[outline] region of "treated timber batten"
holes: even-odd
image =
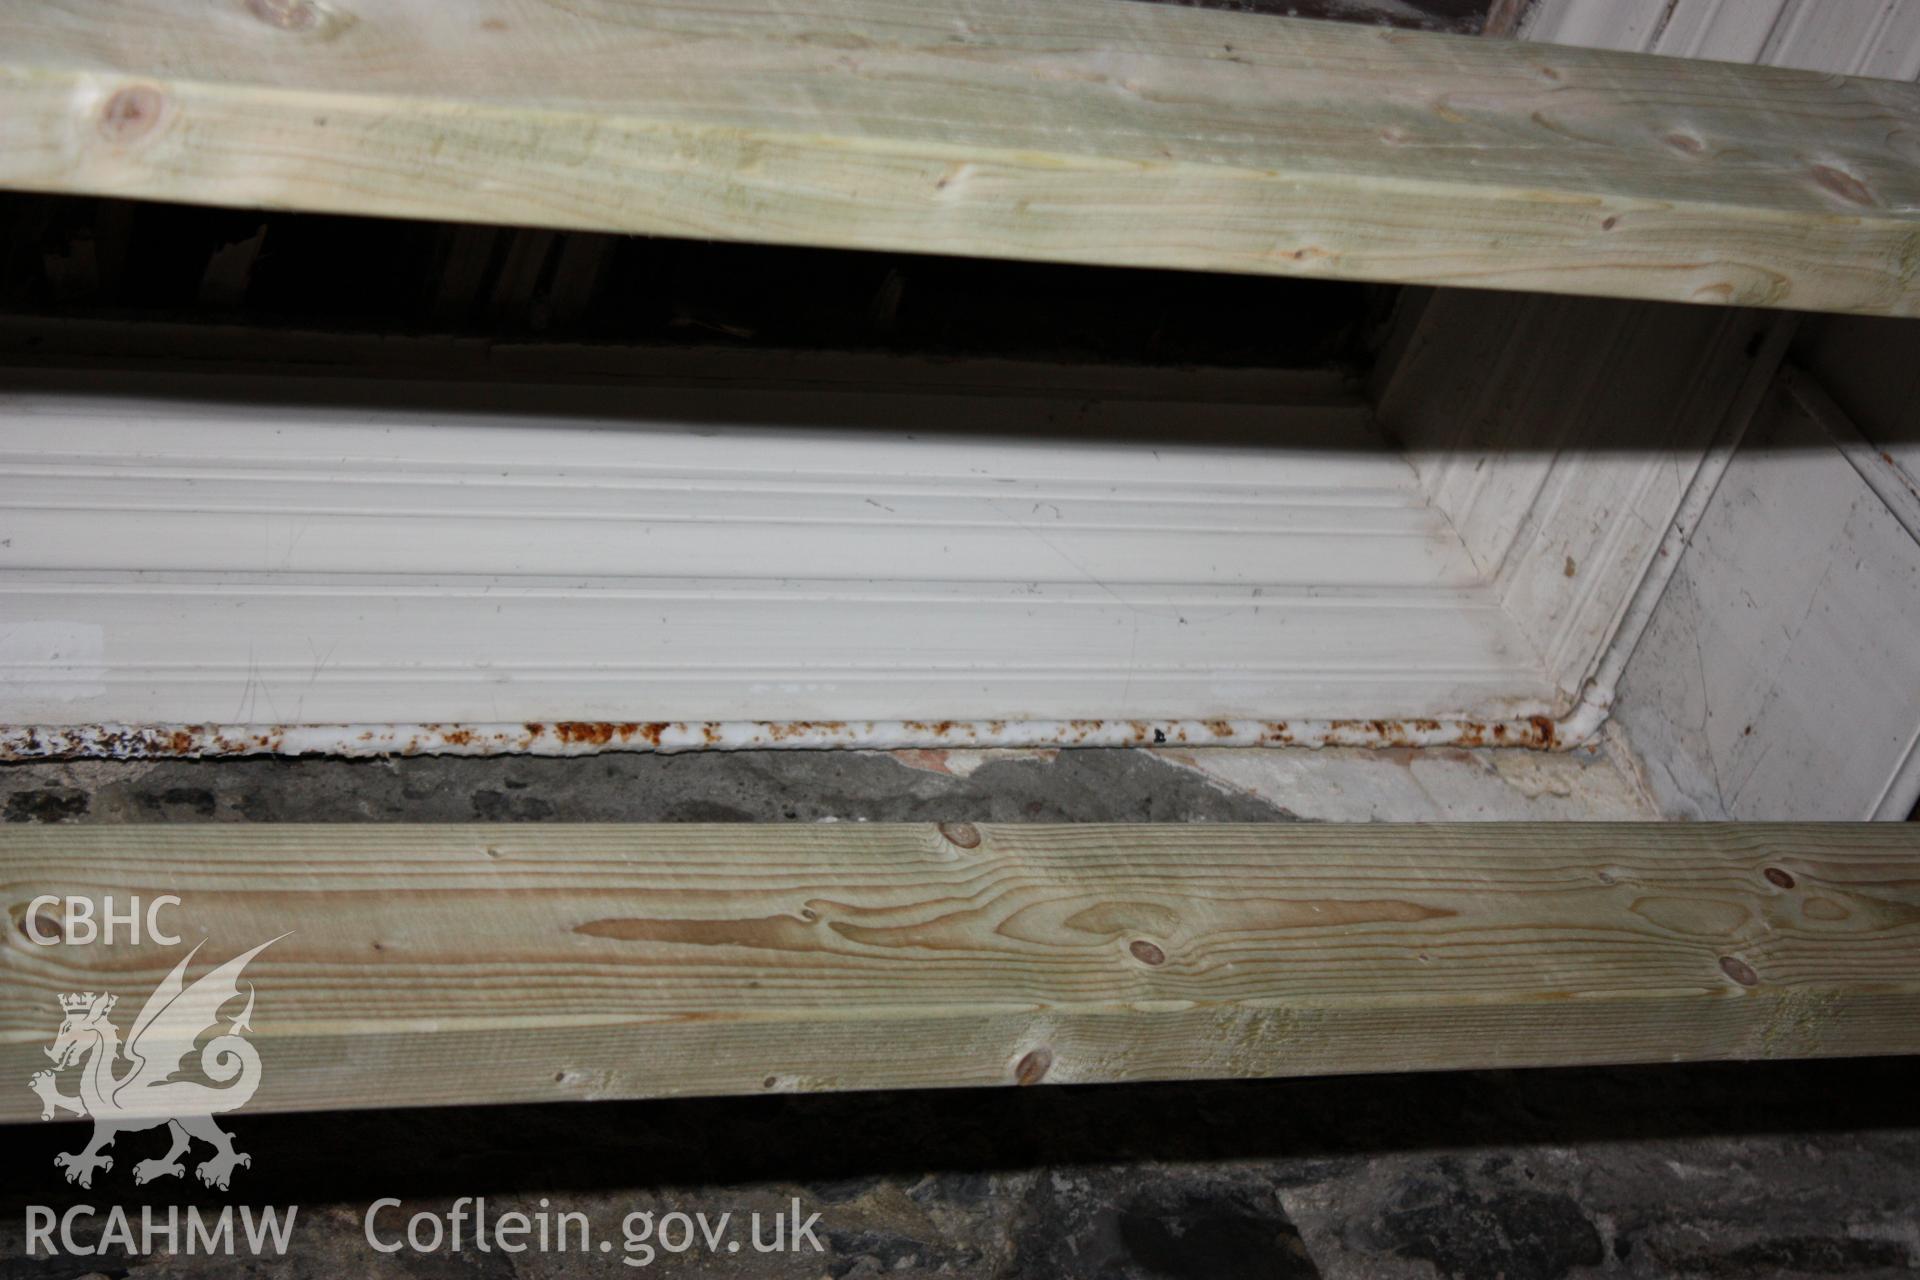
[[[12,925],[0,950],[0,1074],[19,1080],[44,1067],[63,992],[115,992],[123,1025],[190,944],[203,942],[190,977],[290,929],[248,967],[264,1078],[251,1110],[454,1103],[1900,1053],[1920,1052],[1920,830],[1911,825],[835,826],[213,826],[19,830],[0,832],[0,891]],[[175,895],[181,946],[33,945],[22,916],[37,894]],[[32,1119],[39,1104],[26,1089],[0,1092],[0,1120]]]
[[[1113,265],[1186,268],[1901,315],[1920,313],[1920,87],[1892,82],[1106,0],[806,0],[790,3],[486,0],[450,5],[411,0],[32,0],[0,8],[0,183],[19,188],[207,203]]]

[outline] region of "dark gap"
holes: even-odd
[[[1486,28],[1490,0],[1146,0],[1146,2],[1272,16],[1323,19],[1462,34],[1481,34]]]
[[[777,1181],[804,1184],[930,1173],[978,1173],[1036,1167],[1282,1161],[1275,1176],[1392,1153],[1683,1141],[1716,1137],[1911,1130],[1920,1125],[1920,1094],[1911,1088],[1911,1061],[1891,1058],[1437,1073],[1250,1081],[915,1091],[379,1110],[299,1115],[237,1115],[230,1122],[241,1148],[272,1155],[247,1172],[246,1199],[253,1203],[345,1201],[374,1194],[417,1197]],[[71,1148],[85,1124],[0,1126],[9,1159],[0,1170],[0,1212],[17,1213],[17,1204],[88,1202],[88,1193],[47,1177],[54,1152]],[[189,1180],[141,1190],[119,1179],[109,1193],[117,1203],[224,1200]],[[116,1150],[131,1158],[157,1141],[151,1133],[127,1133]]]
[[[1350,283],[1208,273],[996,261],[899,253],[783,247],[15,193],[0,197],[0,317],[30,332],[33,319],[193,323],[341,333],[450,336],[604,344],[826,350],[1170,366],[1203,365],[1290,369],[1358,365],[1396,290]]]

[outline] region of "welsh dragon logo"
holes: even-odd
[[[93,1138],[82,1151],[55,1156],[68,1181],[89,1188],[95,1170],[112,1170],[112,1158],[101,1153],[120,1133],[167,1127],[172,1145],[163,1157],[138,1161],[132,1172],[137,1185],[165,1176],[184,1176],[182,1158],[196,1137],[216,1150],[194,1170],[202,1183],[226,1191],[235,1167],[251,1165],[251,1157],[235,1150],[231,1136],[214,1123],[213,1117],[245,1106],[258,1086],[262,1067],[256,1050],[241,1034],[249,1031],[254,1004],[252,984],[247,984],[245,1009],[200,1049],[199,1072],[215,1085],[178,1078],[202,1033],[218,1029],[222,1007],[240,995],[239,976],[249,961],[279,938],[274,938],[228,961],[187,986],[183,974],[200,947],[196,946],[155,989],[134,1021],[124,1047],[109,1016],[118,997],[89,993],[60,996],[64,1019],[47,1055],[56,1066],[33,1074],[28,1086],[42,1099],[44,1121],[63,1111],[93,1118]],[[60,1094],[56,1074],[81,1064],[78,1095]]]

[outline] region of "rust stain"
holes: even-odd
[[[768,722],[765,726],[765,732],[771,740],[777,742],[796,737],[840,737],[848,734],[848,725],[841,721],[788,721],[784,722]],[[942,722],[944,726],[950,722]]]
[[[1391,748],[1445,745],[1469,748],[1491,746],[1550,749],[1557,740],[1557,729],[1552,718],[1537,714],[1518,724],[1464,720],[1448,725],[1433,719],[1395,720],[1337,720],[1328,722],[1334,744]],[[1435,740],[1444,736],[1445,742]]]
[[[666,722],[569,721],[555,723],[551,728],[552,734],[562,743],[569,746],[607,747],[615,742],[630,743],[637,737],[657,748],[670,725]],[[533,737],[540,737],[545,726],[530,723],[527,727]]]
[[[1504,747],[1551,749],[1558,745],[1556,723],[1540,714],[1521,721],[1440,720],[1432,718],[1341,720],[1318,722],[1204,720],[1172,721],[1077,719],[1040,725],[1008,720],[869,722],[807,720],[772,722],[559,721],[498,725],[481,724],[220,726],[211,724],[38,726],[0,727],[0,760],[76,758],[189,758],[253,754],[414,755],[440,752],[574,754],[611,750],[682,750],[780,747],[814,749],[881,747],[913,767],[948,773],[947,745],[971,748],[1002,746],[1055,750],[1063,747],[1326,746],[1373,748]]]

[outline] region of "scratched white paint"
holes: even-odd
[[[62,706],[100,697],[105,693],[105,631],[99,624],[56,618],[43,619],[0,617],[0,700],[6,703]]]

